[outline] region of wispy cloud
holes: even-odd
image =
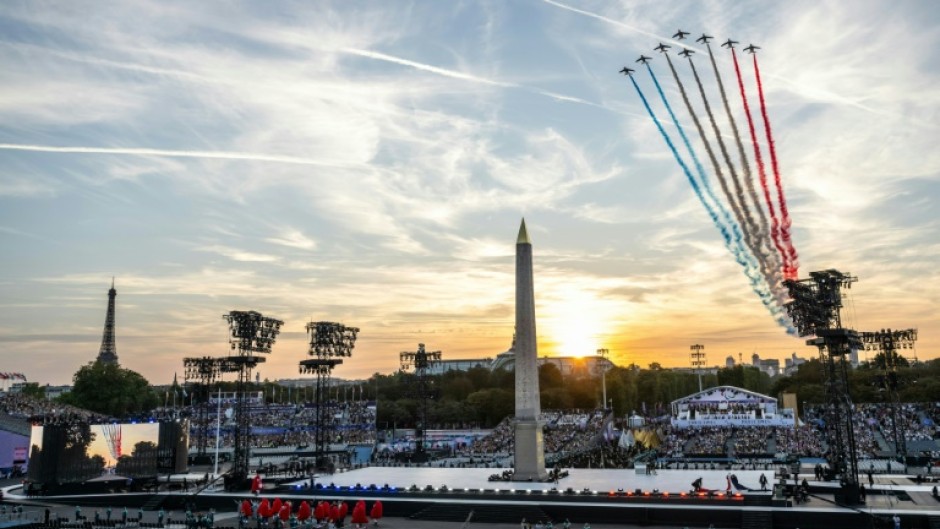
[[[192,158],[254,161],[329,167],[347,167],[347,165],[299,157],[247,152],[171,150],[167,149],[110,147],[36,145],[22,144],[0,143],[0,149],[9,150],[55,153],[88,154],[124,155],[139,156],[153,156],[179,158]]]
[[[301,231],[294,229],[288,229],[279,237],[275,237],[267,238],[266,241],[283,246],[307,250],[311,250],[316,248],[316,242],[305,235]]]

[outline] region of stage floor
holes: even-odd
[[[716,470],[660,470],[654,475],[636,474],[635,470],[587,469],[568,469],[569,475],[555,483],[487,481],[491,475],[500,473],[505,469],[472,468],[369,467],[331,475],[318,475],[315,482],[322,485],[351,486],[358,484],[365,487],[374,484],[380,487],[387,484],[392,487],[405,488],[415,485],[422,488],[428,485],[438,488],[444,485],[451,489],[536,490],[564,489],[603,491],[622,489],[632,491],[638,488],[644,491],[658,490],[664,492],[677,493],[691,490],[693,481],[700,477],[703,481],[702,488],[726,491],[728,471]],[[767,475],[768,488],[772,488],[773,471],[738,470],[733,472],[742,486],[754,489],[760,489],[759,480],[761,474]],[[302,485],[306,481],[297,481],[295,485]]]

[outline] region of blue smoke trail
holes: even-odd
[[[634,87],[648,113],[671,151],[674,157],[683,170],[694,191],[706,210],[713,223],[721,233],[726,247],[744,271],[749,280],[753,290],[759,297],[765,306],[782,326],[787,327],[786,321],[782,319],[779,308],[772,303],[772,297],[761,276],[756,273],[756,268],[751,262],[754,258],[742,250],[740,245],[733,245],[731,236],[725,226],[720,222],[717,214],[712,206],[705,198],[698,183],[653,111],[633,76],[629,76]],[[659,93],[668,111],[679,131],[697,166],[698,171],[703,174],[703,170],[683,130],[669,104],[651,68],[647,65]]]

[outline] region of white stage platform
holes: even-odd
[[[691,491],[693,480],[702,477],[704,489],[726,490],[728,471],[716,470],[660,470],[654,475],[636,474],[634,470],[587,469],[568,469],[569,475],[559,480],[558,484],[551,483],[487,481],[491,475],[500,473],[505,469],[471,468],[373,467],[369,467],[331,475],[317,475],[315,483],[327,486],[331,484],[348,487],[358,485],[366,487],[372,484],[381,487],[387,485],[398,488],[405,488],[415,485],[422,488],[428,485],[438,488],[445,485],[450,489],[535,490],[567,489],[601,491],[619,490],[632,491],[636,489],[675,493]],[[767,476],[769,489],[773,486],[773,471],[733,470],[741,486],[760,489],[759,480],[761,473]],[[294,485],[303,485],[307,481],[297,481]]]

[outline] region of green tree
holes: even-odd
[[[26,383],[21,387],[20,393],[24,396],[30,397],[38,399],[45,399],[45,388],[41,386],[37,383]]]
[[[119,417],[134,413],[150,411],[158,405],[158,398],[145,378],[138,373],[115,364],[94,362],[84,365],[74,374],[72,391],[60,397],[61,402],[102,414]]]
[[[539,387],[543,390],[562,387],[564,383],[561,372],[554,363],[546,362],[538,368]]]

